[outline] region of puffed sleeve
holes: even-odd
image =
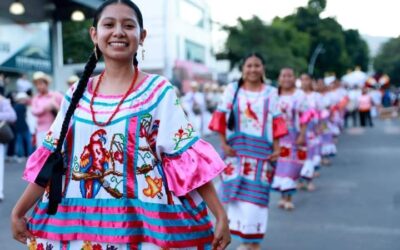
[[[313,111],[308,104],[307,101],[305,93],[301,91],[299,91],[296,97],[296,111],[298,112],[299,116],[299,124],[301,125],[309,123],[313,117]]]
[[[285,119],[283,117],[281,111],[279,107],[279,97],[277,92],[276,89],[274,89],[270,91],[269,102],[269,111],[271,114],[273,119],[272,122],[272,127],[273,139],[278,139],[288,134],[288,131]]]
[[[225,166],[218,154],[211,145],[199,138],[198,133],[187,119],[172,88],[165,93],[165,95],[159,103],[154,113],[154,121],[158,130],[155,139],[156,143],[155,147],[157,156],[162,163],[163,169],[166,177],[169,190],[178,196],[182,196],[210,181],[221,173]],[[150,133],[154,134],[154,130]]]
[[[227,125],[227,121],[229,114],[229,113],[232,108],[232,103],[235,90],[235,84],[233,83],[227,86],[220,100],[216,111],[214,111],[210,122],[208,126],[210,130],[217,132],[221,134],[225,134],[226,132]]]
[[[60,109],[47,134],[41,146],[38,147],[34,152],[28,159],[26,165],[22,178],[27,181],[31,183],[35,183],[35,180],[47,159],[56,148],[58,143],[58,136],[59,136],[64,118],[71,99],[72,93],[75,87],[75,85],[68,90],[61,103]]]

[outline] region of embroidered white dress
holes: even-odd
[[[221,172],[225,165],[213,148],[207,143],[199,139],[198,134],[187,120],[176,96],[172,85],[164,78],[157,75],[148,75],[126,99],[110,124],[104,127],[99,127],[93,123],[89,105],[92,95],[92,87],[91,80],[73,116],[64,145],[65,160],[67,169],[63,191],[63,198],[55,215],[51,216],[45,214],[48,202],[46,193],[35,207],[27,226],[37,240],[28,243],[31,249],[91,249],[95,250],[108,249],[210,249],[213,236],[212,225],[208,216],[206,206],[196,189],[211,180]],[[34,182],[47,158],[55,147],[65,113],[70,101],[74,87],[65,96],[60,112],[50,130],[42,147],[38,148],[28,161],[24,176],[27,181]],[[97,121],[105,122],[114,111],[122,96],[98,95],[93,103]]]
[[[277,104],[278,100],[277,89],[270,86],[264,86],[260,92],[253,92],[240,88],[235,102],[233,103],[233,97],[237,87],[237,82],[227,86],[218,109],[214,114],[209,127],[213,130],[226,135],[227,143],[236,151],[237,157],[224,157],[227,166],[222,175],[222,200],[226,203],[230,229],[232,236],[245,243],[260,243],[267,231],[268,217],[269,192],[274,169],[268,160],[272,150],[273,139],[281,137],[287,133],[286,127]],[[235,127],[233,131],[228,130],[226,125],[231,111],[235,113]]]

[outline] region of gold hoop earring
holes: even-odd
[[[95,44],[94,48],[93,52],[94,50],[94,54],[97,61],[98,61],[98,56],[97,49],[97,45]]]
[[[145,51],[146,51],[143,47],[142,50],[142,61],[146,60],[145,59]]]

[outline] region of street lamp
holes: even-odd
[[[83,12],[79,10],[75,10],[71,15],[71,19],[74,21],[81,21],[85,20],[85,16]]]
[[[320,42],[314,51],[309,63],[308,68],[308,72],[311,77],[314,73],[315,64],[318,56],[320,56],[318,55],[325,52],[322,42],[321,44]]]
[[[19,0],[15,0],[10,6],[9,9],[10,13],[14,15],[20,15],[24,14],[25,10],[24,6]]]

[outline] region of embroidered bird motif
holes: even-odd
[[[247,106],[247,108],[246,108],[244,113],[246,117],[249,117],[247,118],[252,119],[258,122],[258,118],[257,115],[252,108],[250,103],[248,101]]]
[[[143,190],[143,194],[148,197],[155,198],[153,197],[158,196],[160,199],[160,195],[162,196],[161,192],[162,190],[162,179],[160,178],[154,178],[154,179],[149,176],[146,176],[146,181],[148,185],[148,187],[144,189]]]

